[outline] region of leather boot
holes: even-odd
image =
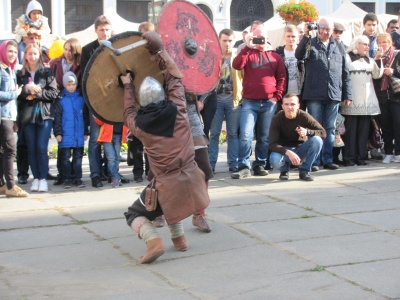
[[[192,225],[196,227],[200,230],[207,233],[211,232],[211,228],[209,226],[204,214],[193,214],[192,223]]]
[[[164,247],[161,238],[156,238],[148,241],[146,245],[147,249],[145,255],[140,258],[139,262],[142,264],[146,263],[150,263],[154,261],[159,257],[164,254]]]
[[[186,239],[184,235],[174,238],[171,239],[174,245],[176,250],[178,251],[182,251],[183,252],[187,250],[188,246]]]

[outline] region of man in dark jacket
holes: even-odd
[[[92,182],[92,186],[98,188],[102,187],[101,177],[102,173],[101,168],[101,145],[97,143],[97,139],[99,134],[100,128],[94,120],[93,115],[89,110],[88,107],[85,107],[85,118],[89,120],[90,126],[90,136],[88,146],[89,147],[88,152],[89,159],[90,175]],[[94,24],[96,33],[98,37],[96,40],[88,44],[82,48],[81,62],[80,62],[82,73],[83,73],[90,58],[98,47],[100,46],[100,40],[108,40],[111,36],[111,21],[105,16],[103,15],[96,18]]]
[[[337,116],[340,102],[344,99],[344,105],[349,106],[352,98],[352,94],[350,78],[348,66],[345,55],[344,47],[332,37],[334,26],[333,22],[323,17],[318,23],[318,35],[312,39],[309,35],[308,30],[298,46],[295,53],[297,59],[306,59],[306,77],[304,82],[303,99],[306,103],[307,111],[323,126],[326,131],[327,136],[324,141],[322,153],[322,160],[324,168],[332,170],[338,169],[338,165],[333,163],[332,151],[334,142],[335,132],[335,123]],[[317,171],[320,160],[318,157],[312,170]]]
[[[306,181],[312,181],[313,177],[309,174],[313,163],[322,148],[322,138],[325,138],[326,133],[322,126],[309,114],[299,109],[299,100],[296,94],[292,93],[288,93],[283,97],[282,104],[283,111],[278,112],[272,119],[270,130],[270,136],[271,166],[275,169],[280,169],[280,180],[289,180],[289,171],[290,165],[299,166],[299,179]]]

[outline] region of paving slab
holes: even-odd
[[[302,216],[311,215],[317,216],[321,215],[315,212],[311,212],[305,209],[285,203],[279,202],[275,202],[271,203],[260,203],[249,205],[244,204],[226,207],[218,207],[214,208],[208,212],[210,218],[226,223],[237,223],[256,222],[274,220],[284,219],[301,218]]]
[[[250,291],[266,284],[268,277],[272,275],[281,276],[295,272],[305,271],[312,268],[315,264],[299,260],[293,256],[287,254],[267,245],[256,245],[254,246],[213,253],[205,255],[184,258],[150,265],[150,269],[163,274],[174,284],[185,288],[200,299],[225,299]],[[180,272],[189,266],[197,266],[191,269],[189,277],[187,272]]]
[[[340,218],[361,224],[367,225],[377,229],[391,231],[396,232],[396,230],[400,230],[400,209],[395,209],[391,210],[385,210],[369,212],[362,212],[351,214],[346,214],[338,216]]]
[[[290,241],[294,241],[325,237],[329,236],[346,235],[355,233],[370,232],[371,228],[361,225],[331,217],[317,217],[312,211],[302,218],[283,220],[278,220],[266,222],[261,222],[249,224],[236,224],[235,227],[243,230],[266,241],[276,243]],[[310,217],[314,215],[315,217]]]
[[[400,299],[400,257],[399,259],[395,259],[379,261],[374,261],[352,265],[348,265],[328,268],[326,269],[348,280],[373,290],[392,299]]]
[[[400,257],[400,236],[395,235],[384,232],[369,232],[367,233],[361,233],[339,236],[327,237],[283,243],[280,244],[288,251],[295,253],[320,265],[325,266],[363,262],[382,259],[392,259]]]
[[[12,212],[0,213],[0,230],[35,227],[62,225],[71,224],[71,220],[62,215],[59,211],[50,209],[46,209],[42,210],[16,211]],[[0,233],[1,236],[1,230]]]

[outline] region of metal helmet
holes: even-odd
[[[163,88],[161,84],[155,79],[149,76],[147,76],[143,81],[140,86],[139,91],[139,101],[141,106],[146,106],[152,103],[156,103],[164,100],[165,98],[165,93]]]

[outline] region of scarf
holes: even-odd
[[[159,136],[172,137],[174,131],[177,114],[177,108],[175,104],[166,100],[164,100],[159,102],[150,104],[146,106],[139,109],[136,120],[136,124],[138,128],[147,133]]]
[[[384,68],[389,68],[394,59],[394,50],[392,46],[382,58],[382,64]],[[388,89],[389,85],[389,76],[383,74],[381,82],[381,91],[385,91]]]
[[[30,123],[32,123],[38,125],[43,125],[44,123],[44,114],[43,105],[42,101],[35,101],[34,105],[33,103],[31,119]]]
[[[358,54],[356,54],[351,51],[351,52],[348,53],[351,60],[353,62],[362,58],[363,59],[368,63],[369,63],[369,57],[367,56],[362,56]]]
[[[70,71],[70,70],[72,66],[72,64],[68,64],[65,58],[62,59],[62,64],[63,74],[64,74],[69,71]]]

